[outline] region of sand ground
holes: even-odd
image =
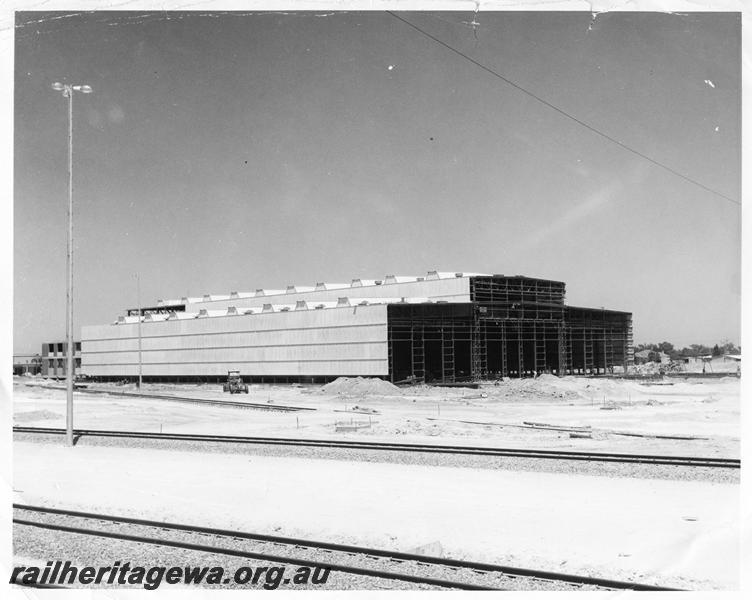
[[[738,457],[740,441],[739,408],[739,379],[730,377],[717,380],[672,380],[669,385],[645,385],[632,381],[542,377],[537,380],[515,380],[476,389],[436,388],[421,387],[390,390],[391,385],[356,385],[300,386],[252,385],[248,395],[225,395],[220,385],[145,385],[142,391],[202,398],[309,407],[318,410],[290,413],[195,405],[149,399],[75,393],[75,425],[82,428],[322,438],[326,437],[509,446]],[[65,391],[26,385],[29,378],[17,378],[14,387],[14,424],[53,427],[64,427]],[[539,423],[567,427],[592,427],[592,439],[570,438],[570,432],[532,428],[525,423]],[[353,420],[368,426],[355,432],[335,432],[336,424]],[[108,385],[115,392],[135,387]],[[674,436],[694,438],[677,440],[654,436]],[[646,437],[626,436],[622,433],[638,433]]]
[[[738,586],[739,485],[724,483],[608,477],[567,473],[549,473],[281,457],[199,453],[167,449],[63,446],[25,442],[14,443],[14,501],[142,516],[150,518],[408,550],[427,544],[447,555],[469,559],[701,589],[733,589]],[[230,397],[217,385],[145,385],[144,392],[316,408],[312,411],[288,413],[185,404],[155,399],[75,393],[75,427],[323,438],[328,437],[516,447],[587,449],[736,457],[739,452],[739,380],[672,380],[671,385],[644,385],[628,381],[544,377],[470,389],[420,387],[394,390],[380,382],[344,382],[327,386],[251,386],[250,394]],[[14,387],[14,420],[15,424],[64,427],[65,392],[36,385],[30,378],[17,378]],[[528,428],[526,422],[593,428],[593,439],[569,438],[569,432]],[[337,433],[335,424],[352,420],[371,424],[358,432]],[[619,436],[622,432],[641,433],[644,437]],[[664,439],[663,434],[695,439]],[[115,394],[124,386],[109,386]]]

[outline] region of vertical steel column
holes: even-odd
[[[140,299],[140,279],[137,273],[136,275],[137,285],[138,320],[138,375],[137,388],[141,390],[142,382],[142,322],[142,313]]]
[[[564,324],[559,322],[558,329],[558,358],[559,362],[557,370],[557,375],[562,376],[566,374],[568,366],[567,353],[567,343]]]
[[[507,347],[506,321],[501,321],[500,325],[501,349],[501,377],[508,377]]]
[[[389,379],[393,384],[395,380],[394,358],[393,347],[393,327],[388,319],[387,332],[388,365],[389,375]]]
[[[518,377],[522,378],[524,374],[524,358],[523,329],[521,321],[517,320],[516,322],[518,337]]]
[[[66,318],[67,371],[66,376],[66,438],[68,446],[73,446],[73,386],[75,370],[74,361],[75,345],[73,339],[73,184],[72,161],[73,146],[72,142],[73,122],[73,89],[67,89],[68,103],[68,211],[67,262],[66,269],[67,273]]]
[[[480,318],[477,310],[473,315],[473,325],[471,331],[471,378],[474,382],[481,378],[481,359],[480,355],[481,351],[480,344]]]

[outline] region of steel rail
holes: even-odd
[[[75,435],[81,437],[101,437],[225,443],[338,448],[361,450],[394,451],[508,457],[606,462],[722,468],[741,468],[741,459],[660,455],[651,455],[593,452],[546,450],[469,446],[408,444],[404,443],[354,441],[350,440],[256,437],[197,434],[190,434],[76,429]],[[25,426],[14,426],[13,433],[24,433],[57,435],[65,432],[61,429]]]
[[[229,530],[78,511],[18,504],[13,504],[14,510],[128,524],[184,532],[272,543],[290,546],[385,558],[400,562],[413,562],[450,568],[492,573],[513,577],[522,577],[553,582],[563,582],[581,586],[588,585],[611,589],[626,589],[638,591],[681,591],[677,589],[608,579],[499,565],[487,563],[429,556],[403,552],[272,535],[233,531]],[[176,547],[283,563],[327,568],[336,571],[453,588],[478,590],[499,589],[471,584],[350,566],[237,550],[212,547],[171,540],[160,540],[125,534],[97,531],[14,518],[14,523],[56,530]]]
[[[292,565],[327,569],[334,571],[358,575],[429,585],[445,588],[469,590],[495,590],[496,588],[465,583],[380,570],[284,556],[277,556],[266,553],[253,552],[174,540],[159,539],[150,537],[61,525],[13,518],[13,523],[42,529],[132,542],[236,557],[240,558]],[[166,524],[160,528],[166,529]]]
[[[135,398],[148,400],[153,399],[185,403],[202,404],[238,408],[264,410],[276,412],[288,412],[315,411],[317,408],[285,405],[277,405],[202,398],[196,398],[166,394],[161,394],[115,390],[84,388],[73,388],[76,393],[100,395],[108,395],[120,397]],[[29,387],[58,390],[66,389],[61,386],[25,384]]]

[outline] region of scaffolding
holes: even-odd
[[[434,304],[392,304],[388,306],[388,323],[387,327],[389,370],[391,382],[411,379],[416,381],[435,382],[471,380],[474,367],[472,343],[477,338],[473,330],[472,305],[465,303],[438,303]]]
[[[632,327],[631,314],[617,311],[572,307],[566,307],[566,324],[571,341],[572,355],[570,372],[581,374],[585,373],[594,374],[612,372],[615,366],[626,367],[633,362]]]
[[[449,382],[535,376],[544,373],[560,375],[605,373],[633,362],[631,313],[565,306],[565,283],[522,277],[491,276],[470,278],[470,303],[394,304],[388,306],[389,372],[392,381],[409,380]]]
[[[563,373],[567,367],[566,354],[561,352],[564,315],[565,284],[561,282],[517,276],[513,277],[493,276],[472,278],[470,282],[470,298],[477,308],[476,315],[478,338],[473,342],[478,354],[473,373],[475,379],[491,379],[510,376],[521,377],[544,373]]]

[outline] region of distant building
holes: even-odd
[[[63,378],[67,376],[67,342],[42,343],[41,370],[42,377],[57,378]],[[81,366],[81,360],[80,356],[81,350],[81,342],[74,342],[74,361],[75,371],[78,372]]]
[[[37,354],[20,354],[16,355],[13,355],[13,375],[38,375],[41,371],[41,357]]]

